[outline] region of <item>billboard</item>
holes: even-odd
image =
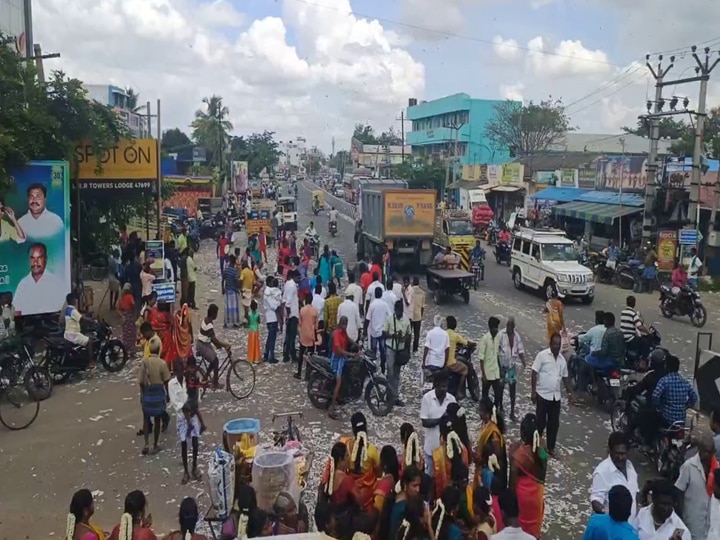
[[[233,193],[245,193],[248,189],[248,161],[233,161],[231,164],[231,179],[230,188]]]
[[[69,163],[62,161],[36,161],[21,169],[12,171],[10,188],[0,194],[0,294],[11,294],[14,307],[22,315],[56,312],[61,309],[71,288],[71,279],[69,175]]]
[[[596,190],[609,190],[629,192],[645,190],[647,179],[647,158],[643,156],[629,156],[618,155],[602,157],[596,161]]]
[[[27,34],[29,28],[27,28],[24,1],[20,0],[0,0],[0,32],[10,37],[14,38],[14,48],[16,52],[22,56],[27,56],[32,49],[32,44],[28,43]]]
[[[80,143],[75,146],[74,153],[78,168],[78,178],[81,189],[96,190],[143,190],[150,191],[156,186],[158,175],[157,141],[153,139],[120,140],[117,145],[104,151],[99,158],[102,170],[98,171],[98,157],[95,153],[91,143]]]

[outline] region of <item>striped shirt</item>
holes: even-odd
[[[637,311],[627,306],[621,313],[620,320],[620,329],[626,341],[629,341],[638,335],[638,329],[643,323],[642,319]]]
[[[232,265],[227,265],[224,269],[222,273],[222,277],[224,284],[225,290],[239,292],[239,277],[237,269],[231,266]]]

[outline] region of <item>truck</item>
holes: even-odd
[[[433,241],[433,252],[443,251],[448,247],[460,257],[459,268],[470,271],[470,253],[475,243],[475,239],[473,232],[472,214],[468,211],[464,210],[443,210],[437,214],[434,230]]]
[[[357,253],[360,258],[371,257],[382,252],[382,246],[387,246],[390,254],[391,266],[396,268],[428,266],[432,260],[432,243],[435,222],[437,191],[429,189],[408,189],[405,180],[387,179],[369,179],[360,182],[360,214],[362,221],[362,228],[357,239]]]

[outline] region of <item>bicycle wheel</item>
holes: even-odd
[[[30,426],[35,420],[39,414],[40,402],[32,398],[22,386],[11,386],[0,389],[0,423],[8,429],[13,431],[22,430]]]
[[[97,261],[92,263],[89,268],[89,273],[91,281],[102,281],[107,275],[108,270],[107,263]]]
[[[231,394],[237,399],[240,400],[248,397],[254,390],[256,377],[254,365],[246,360],[235,360],[228,371],[227,380],[227,385]]]

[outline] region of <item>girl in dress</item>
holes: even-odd
[[[248,315],[248,340],[247,361],[255,363],[259,363],[261,358],[261,350],[259,333],[260,319],[260,315],[257,310],[258,306],[256,301],[252,299],[250,306],[250,311]]]

